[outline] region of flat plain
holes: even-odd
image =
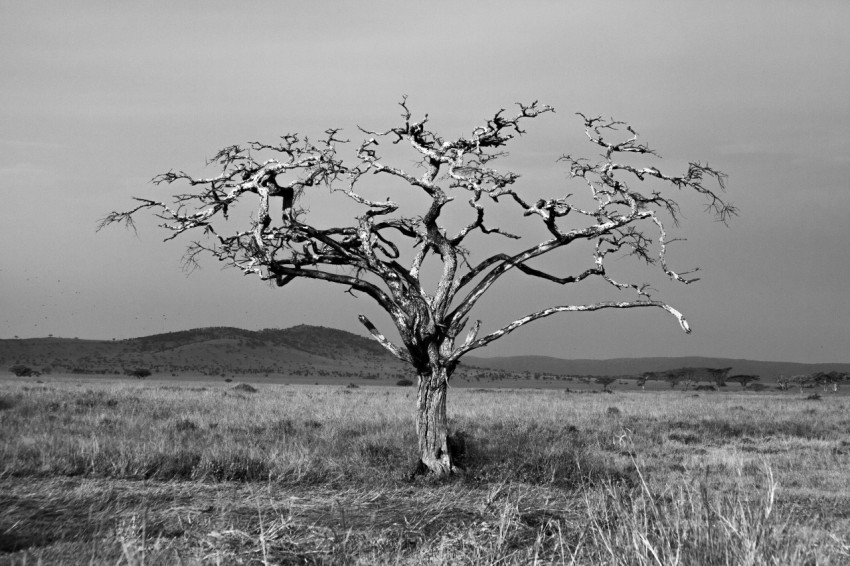
[[[597,390],[452,388],[449,394],[450,424],[461,451],[464,474],[448,480],[408,479],[413,464],[415,387],[355,384],[286,384],[238,379],[150,380],[53,374],[36,378],[1,377],[0,387],[0,564],[797,564],[849,564],[850,555],[850,396],[823,392],[636,390],[601,393]]]

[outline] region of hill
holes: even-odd
[[[13,364],[24,364],[40,371],[85,374],[120,374],[138,367],[150,369],[154,374],[199,375],[275,374],[293,377],[332,376],[386,377],[397,375],[404,367],[373,340],[336,329],[301,325],[291,328],[254,331],[228,327],[203,328],[115,341],[54,338],[0,340],[0,370],[6,370]]]
[[[155,374],[224,376],[247,375],[273,376],[306,381],[355,378],[374,379],[397,379],[411,376],[410,369],[391,356],[375,340],[337,329],[305,325],[290,328],[253,331],[229,327],[211,327],[160,334],[123,340],[85,340],[53,337],[45,338],[0,340],[0,372],[7,372],[12,365],[23,364],[39,371],[102,375],[121,374],[136,368],[147,368]],[[461,379],[516,382],[528,377],[539,379],[541,375],[557,376],[620,376],[685,367],[732,367],[732,374],[752,374],[761,376],[763,381],[773,381],[781,375],[789,376],[824,371],[850,372],[850,363],[807,364],[737,359],[699,357],[586,359],[572,360],[541,356],[488,357],[467,357],[459,370]]]
[[[732,368],[730,374],[748,374],[761,376],[763,380],[773,381],[781,375],[788,376],[833,371],[850,372],[850,363],[833,363],[807,364],[788,362],[760,361],[743,359],[697,357],[671,357],[592,359],[580,359],[572,360],[542,356],[485,357],[465,357],[466,364],[510,372],[526,372],[563,375],[617,376],[639,374],[650,371],[654,372],[686,367]]]

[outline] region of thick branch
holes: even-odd
[[[373,338],[377,341],[396,357],[403,361],[413,364],[413,360],[409,353],[389,341],[384,335],[380,333],[374,325],[370,322],[366,316],[361,314],[357,317],[363,325],[368,329]]]
[[[586,312],[607,309],[625,309],[651,307],[660,308],[668,312],[677,319],[682,329],[687,333],[692,332],[682,313],[670,306],[660,301],[640,301],[638,302],[602,302],[584,305],[573,305],[552,307],[523,317],[502,328],[476,340],[471,341],[455,350],[449,359],[449,362],[456,362],[464,355],[470,351],[484,346],[494,341],[524,325],[536,320],[561,312]]]

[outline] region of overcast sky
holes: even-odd
[[[168,189],[148,183],[155,174],[174,168],[205,175],[204,160],[223,146],[295,132],[317,135],[332,125],[357,139],[356,125],[382,130],[396,125],[403,93],[418,116],[429,112],[433,127],[446,136],[465,135],[500,108],[537,99],[558,109],[528,124],[529,133],[510,147],[513,170],[524,175],[516,189],[528,195],[577,191],[556,159],[564,153],[595,156],[574,113],[601,114],[630,122],[664,158],[654,165],[674,171],[699,159],[729,173],[728,197],[742,212],[727,228],[704,216],[699,199],[683,199],[686,216],[678,234],[689,239],[670,252],[678,267],[702,267],[702,281],[688,287],[664,285],[660,272],[646,272],[668,301],[686,314],[695,332],[686,336],[669,314],[639,310],[600,314],[563,314],[526,326],[482,353],[489,355],[539,354],[575,358],[700,355],[805,362],[850,362],[850,246],[848,172],[850,165],[850,1],[622,2],[49,2],[0,0],[0,338],[48,336],[122,338],[206,326],[234,326],[252,329],[314,323],[364,333],[355,316],[363,311],[389,333],[390,322],[363,298],[355,299],[336,286],[301,282],[276,290],[209,261],[188,277],[181,269],[182,243],[165,242],[153,223],[141,223],[138,234],[115,227],[95,234],[96,222],[109,211],[130,207],[132,195],[166,199]],[[514,276],[498,286],[476,315],[492,330],[538,307],[573,302],[573,290],[534,284]]]

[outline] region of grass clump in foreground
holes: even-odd
[[[832,540],[812,541],[803,530],[795,529],[790,511],[780,512],[775,508],[778,485],[770,469],[766,468],[761,489],[755,492],[743,485],[725,492],[709,492],[705,483],[676,482],[660,491],[653,491],[643,479],[638,489],[626,492],[609,485],[601,494],[603,500],[592,504],[588,499],[589,535],[594,557],[600,563],[624,565],[690,564],[734,564],[738,565],[787,564],[819,564],[848,557],[846,544],[832,547]]]
[[[249,564],[488,564],[848,564],[850,489],[846,397],[829,398],[816,407],[802,399],[726,394],[695,399],[679,391],[662,394],[567,395],[541,391],[454,390],[449,407],[456,442],[463,447],[464,477],[444,482],[405,480],[412,463],[414,399],[408,388],[258,386],[260,395],[219,384],[197,387],[131,382],[86,382],[58,379],[39,386],[13,379],[0,384],[0,563]]]

